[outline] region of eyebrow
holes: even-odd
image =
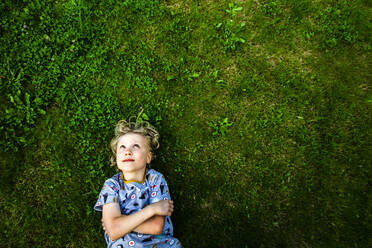
[[[140,146],[140,144],[136,143],[134,143],[133,146],[136,145]],[[123,144],[121,145],[119,146],[121,147],[125,147],[125,145]]]

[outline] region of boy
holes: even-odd
[[[98,211],[102,211],[102,220],[105,233],[105,237],[108,247],[149,247],[153,248],[170,247],[181,247],[180,241],[173,237],[173,226],[170,217],[173,211],[173,202],[170,197],[168,186],[163,175],[147,166],[151,162],[153,155],[153,151],[159,147],[158,139],[159,135],[155,128],[147,122],[131,122],[129,118],[129,122],[123,121],[119,121],[115,130],[115,136],[111,142],[111,147],[113,154],[111,157],[111,165],[116,166],[119,173],[106,180],[95,205],[94,209]]]

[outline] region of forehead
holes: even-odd
[[[140,134],[132,133],[128,133],[126,134],[121,136],[118,140],[118,146],[122,144],[134,144],[132,143],[143,144],[148,145],[148,141],[147,138]]]

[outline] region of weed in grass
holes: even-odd
[[[227,13],[234,17],[234,15],[235,17],[237,13],[243,10],[243,7],[239,6],[235,6],[235,4],[233,3],[229,3],[229,9],[224,10],[227,12],[225,13]]]
[[[221,40],[223,47],[225,51],[235,51],[239,43],[245,43],[246,39],[242,37],[242,32],[245,28],[246,22],[239,22],[236,17],[237,13],[243,10],[243,8],[235,6],[233,3],[229,3],[229,9],[226,9],[226,13],[228,14],[227,18],[215,26],[218,31],[217,37]]]
[[[368,29],[370,30],[372,22],[368,21],[367,14],[358,4],[358,2],[340,1],[336,1],[336,3],[331,5],[327,5],[317,11],[315,18],[319,26],[315,28],[322,42],[321,47],[327,49],[334,48],[340,45],[351,45],[360,40],[362,41],[368,39]]]
[[[312,1],[306,0],[298,1],[294,0],[287,3],[287,5],[290,9],[290,19],[297,23],[302,23],[306,20],[303,20],[309,15],[310,15],[313,10]]]
[[[228,128],[232,126],[234,124],[231,122],[229,122],[228,118],[218,118],[217,120],[213,122],[214,121],[208,122],[208,124],[213,130],[212,135],[217,136],[215,135],[220,135],[223,137],[224,137],[226,132],[227,132]]]
[[[341,12],[341,10],[333,7],[329,7],[324,10],[320,10],[318,17],[320,19],[321,25],[320,31],[325,34],[326,38],[325,42],[328,47],[335,47],[338,42],[345,42],[350,43],[354,42],[357,38],[358,34],[350,24],[350,22],[345,14]]]
[[[166,38],[165,38],[167,42],[166,44],[168,49],[172,52],[177,54],[181,50],[186,48],[190,45],[190,41],[192,29],[186,21],[185,22],[185,17],[181,14],[173,14],[172,17],[172,21],[168,27],[167,26],[166,34],[167,32]]]
[[[263,13],[267,16],[271,17],[275,17],[279,16],[282,12],[281,5],[280,7],[279,1],[275,0],[269,0],[271,1],[266,1],[261,5],[261,9]]]

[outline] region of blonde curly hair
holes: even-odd
[[[117,124],[115,128],[115,137],[111,141],[110,145],[112,152],[110,159],[111,166],[115,166],[118,171],[117,163],[116,159],[117,151],[117,144],[120,137],[128,133],[134,133],[139,134],[143,136],[148,140],[148,144],[151,152],[154,153],[154,149],[155,150],[159,148],[159,144],[158,140],[159,138],[159,134],[157,130],[147,121],[143,121],[139,122],[135,115],[129,118],[128,122],[124,120],[120,120]],[[154,154],[152,157],[155,158]]]

